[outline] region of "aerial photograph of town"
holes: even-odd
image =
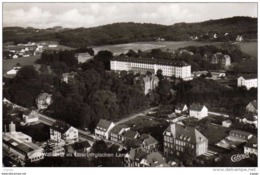
[[[258,34],[257,3],[177,3],[173,2],[163,3],[20,3],[3,2],[2,7],[3,15],[2,26],[2,167],[16,168],[21,167],[153,167],[183,168],[190,167],[243,167],[258,168],[258,121],[257,78]]]

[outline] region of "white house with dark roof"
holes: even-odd
[[[251,101],[246,107],[246,111],[248,112],[255,113],[259,112],[257,111],[258,107],[257,104],[257,100],[255,100]]]
[[[158,143],[159,143],[156,139],[149,134],[142,134],[141,137],[142,139],[143,137],[142,142],[142,147],[149,153],[157,151],[158,147]]]
[[[102,119],[100,119],[95,129],[95,135],[101,138],[109,139],[110,135],[110,132],[115,125],[113,122]]]
[[[119,125],[114,126],[111,130],[110,135],[110,140],[115,142],[120,143],[122,142],[122,136],[126,131],[130,130],[130,126],[129,128],[128,126],[119,124]]]
[[[178,113],[179,114],[187,111],[188,109],[187,105],[185,104],[177,104],[175,107],[175,113]]]
[[[68,84],[69,83],[73,84],[75,81],[75,77],[77,74],[77,73],[72,71],[72,72],[67,73],[63,73],[62,76],[61,81],[67,83]]]
[[[204,105],[197,104],[193,104],[190,106],[189,113],[190,117],[194,117],[200,120],[201,119],[208,116],[208,110],[206,106]]]
[[[38,95],[36,99],[37,108],[40,110],[47,109],[48,107],[52,102],[52,94],[44,93],[42,93]]]
[[[232,121],[230,120],[225,120],[223,121],[222,122],[222,126],[227,127],[227,128],[231,126],[232,125]]]
[[[145,95],[146,95],[153,91],[158,86],[159,82],[159,78],[155,75],[149,75],[151,76],[145,75],[147,76],[141,76],[134,78],[134,84],[140,84],[143,89]]]
[[[164,132],[163,134],[164,138],[164,154],[165,156],[169,156],[175,154],[180,155],[184,152],[188,150],[189,150],[195,155],[193,156],[198,156],[207,153],[208,149],[208,139],[195,128],[194,127],[186,126],[182,124],[178,124],[174,123],[176,124],[171,124]]]
[[[38,122],[38,115],[36,111],[34,110],[28,110],[24,112],[23,115],[23,123],[27,124],[31,123]]]
[[[75,128],[64,122],[60,121],[56,121],[50,128],[50,140],[51,140],[58,143],[64,141],[66,145],[67,144],[72,144],[70,143],[78,142],[78,130]]]
[[[244,76],[240,76],[237,80],[237,86],[240,87],[246,87],[247,90],[250,90],[252,88],[257,88],[257,76],[255,75],[250,76],[242,75]]]

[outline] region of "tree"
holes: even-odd
[[[156,75],[159,79],[159,81],[162,81],[164,79],[163,72],[161,69],[158,69],[156,73]]]
[[[33,66],[23,66],[17,73],[15,79],[15,81],[23,81],[34,80],[39,78],[39,73],[37,72]]]
[[[110,70],[110,61],[113,57],[113,53],[107,50],[103,50],[105,51],[99,51],[95,57],[93,58],[96,59],[98,61],[104,62],[103,63],[105,67],[105,70]]]

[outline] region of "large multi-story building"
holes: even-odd
[[[255,76],[247,76],[243,75],[245,76],[240,76],[237,80],[237,86],[240,87],[246,87],[247,89],[248,90],[252,88],[257,88],[257,77]]]
[[[179,124],[173,123],[175,124],[171,124],[163,133],[164,137],[164,152],[165,156],[178,155],[180,155],[188,150],[192,151],[191,152],[194,156],[198,156],[207,153],[208,149],[208,139],[199,132],[196,128]]]
[[[125,57],[115,57],[110,61],[111,69],[111,70],[116,71],[121,71],[125,70],[126,71],[130,71],[139,72],[144,74],[148,71],[154,74],[158,71],[157,70],[161,69],[163,73],[163,75],[168,77],[175,76],[176,78],[180,78],[186,80],[190,80],[191,78],[191,65],[190,65],[183,61],[177,60],[166,60],[149,58],[145,58]]]

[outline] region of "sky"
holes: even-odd
[[[12,26],[43,28],[47,28],[56,26],[60,26],[68,28],[87,27],[94,27],[119,22],[157,23],[156,24],[170,25],[181,22],[200,22],[212,19],[217,19],[236,16],[244,16],[257,17],[257,3],[177,3],[171,2],[173,3],[3,3],[3,27]]]

